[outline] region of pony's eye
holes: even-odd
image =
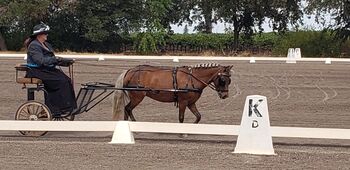
[[[219,80],[219,84],[221,85],[225,85],[226,81],[225,78],[220,77]]]
[[[231,79],[228,79],[227,82],[227,84],[230,84],[231,83]]]

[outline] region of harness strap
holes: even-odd
[[[140,84],[140,80],[141,70],[141,66],[139,66],[138,69],[138,84],[137,82],[138,85],[137,86],[141,85]]]
[[[178,89],[177,78],[177,72],[178,68],[176,67],[174,67],[172,72],[173,82],[173,86],[175,90],[174,93],[174,102],[175,102],[174,104],[177,108],[178,106],[178,92],[176,90]]]
[[[70,65],[69,66],[69,77],[71,78],[71,82],[73,86],[74,84],[74,77],[73,73],[74,75],[73,64],[72,64]]]
[[[191,83],[193,89],[195,89],[195,88],[192,77],[193,77],[192,73],[193,71],[191,67],[188,67],[189,73],[185,73],[188,75],[188,82],[187,80],[185,88],[188,89],[188,83]]]
[[[140,76],[141,78],[141,71],[143,71],[145,70],[141,70],[141,67],[140,69],[141,66],[137,66],[139,67],[135,70],[128,70],[126,74],[125,75],[126,77],[127,73],[129,73],[130,71],[131,77],[127,82],[126,85],[128,87],[141,88],[145,87],[141,84]],[[136,75],[137,80],[137,84],[135,85],[136,84],[131,84],[130,86],[130,82]]]

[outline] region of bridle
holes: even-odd
[[[216,81],[216,80],[222,78],[220,77],[225,77],[229,78],[232,76],[230,74],[224,73],[218,73],[215,79],[215,80],[211,81],[213,82]],[[216,91],[220,93],[221,92],[227,92],[230,90],[226,89],[228,90],[219,90],[215,88]]]
[[[231,77],[231,75],[220,71],[225,68],[221,68],[223,69],[219,69],[209,80],[209,83],[206,82],[193,75],[192,72],[188,73],[184,72],[184,73],[188,74],[198,81],[207,86],[213,90],[218,92],[220,93],[224,92],[228,92],[228,90],[221,90],[217,89],[215,85],[213,85],[213,83],[214,81],[222,76],[229,77]]]

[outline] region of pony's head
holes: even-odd
[[[227,98],[229,96],[228,94],[229,90],[229,86],[231,82],[231,70],[233,66],[221,66],[221,67],[217,74],[213,79],[213,84],[214,82],[215,89],[217,92],[220,98],[223,99]]]

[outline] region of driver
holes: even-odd
[[[59,57],[55,57],[53,49],[51,45],[46,42],[49,30],[50,30],[49,26],[43,23],[36,25],[33,29],[33,33],[24,43],[25,47],[27,51],[27,66],[31,68],[27,73],[26,77],[34,77],[43,80],[44,88],[47,92],[44,97],[45,97],[45,103],[50,109],[54,117],[58,117],[65,113],[69,113],[76,108],[76,105],[74,89],[70,78],[61,70],[55,67],[61,63],[62,63],[63,59]]]

